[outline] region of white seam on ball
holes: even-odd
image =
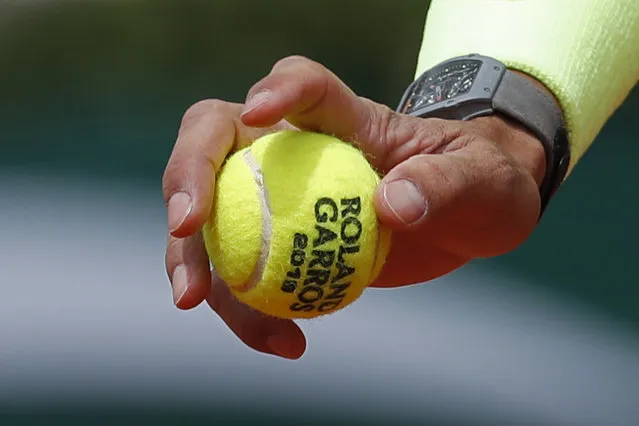
[[[264,180],[264,176],[261,168],[250,149],[247,149],[243,155],[244,160],[251,171],[255,182],[261,209],[261,224],[262,228],[261,233],[261,244],[259,257],[249,280],[238,290],[243,291],[247,291],[255,287],[262,279],[269,255],[270,251],[270,245],[272,234],[272,214],[268,192]]]

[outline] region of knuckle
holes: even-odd
[[[168,203],[168,201],[173,192],[171,175],[169,169],[168,165],[163,173],[162,180],[162,184],[163,196],[165,204],[165,207]]]
[[[169,163],[165,169],[162,178],[162,186],[163,194],[165,205],[168,205],[169,198],[171,197],[177,188],[177,185],[174,178],[175,174],[174,170],[176,169],[176,161],[169,161]]]
[[[289,67],[307,67],[316,68],[319,64],[304,56],[300,55],[291,55],[278,60],[274,65],[273,68],[274,69]]]
[[[448,141],[447,134],[447,126],[441,119],[428,119],[421,123],[417,122],[413,123],[413,136],[418,143],[421,149],[430,153],[434,153],[444,148]]]
[[[366,140],[376,141],[375,145],[377,152],[371,153],[375,160],[380,161],[379,167],[383,170],[389,170],[402,160],[396,157],[397,148],[403,146],[398,143],[399,135],[402,126],[398,114],[388,107],[383,105],[378,105],[375,107],[370,108],[371,112],[365,115],[366,119],[362,127],[361,137]],[[366,103],[371,102],[366,99],[361,99]]]
[[[381,142],[383,146],[387,147],[392,144],[390,142],[397,133],[398,127],[400,123],[398,121],[398,115],[387,106],[383,106],[374,109],[374,113],[370,114],[369,117],[367,129],[367,136],[372,140],[377,140]]]
[[[181,182],[185,175],[181,171],[185,169],[185,157],[173,155],[169,160],[167,165],[164,170],[162,177],[162,187],[165,204],[167,204],[170,198],[175,192],[181,188]]]
[[[172,237],[168,237],[167,246],[165,253],[165,260],[164,258],[165,264],[166,272],[169,278],[172,279],[172,274],[178,263],[176,256],[179,246],[178,248],[179,241]]]
[[[183,128],[205,115],[220,113],[225,113],[229,108],[229,103],[218,99],[205,99],[197,102],[190,106],[185,112],[182,119],[181,126]]]
[[[301,82],[303,86],[314,87],[325,85],[332,75],[328,69],[321,64],[305,57],[296,55],[287,57],[278,61],[273,68],[274,73],[279,74],[284,77],[289,76],[295,80]]]
[[[423,136],[426,141],[431,153],[445,153],[457,151],[467,146],[473,142],[475,138],[474,134],[465,132],[463,128],[459,123],[441,119],[433,119],[430,123],[432,127],[428,128],[428,134]]]
[[[433,161],[428,155],[420,154],[412,157],[405,161],[405,166],[407,169],[407,174],[417,180],[417,183],[425,188],[430,188],[433,193],[439,194],[437,203],[442,209],[451,202],[465,196],[472,191],[472,186],[473,180],[467,169],[459,166],[454,158],[439,157],[437,161]]]

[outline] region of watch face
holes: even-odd
[[[482,62],[478,60],[466,59],[447,63],[431,70],[421,78],[419,82],[415,86],[406,106],[407,113],[426,106],[461,96],[469,92],[473,85],[481,67]]]

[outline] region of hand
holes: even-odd
[[[492,116],[465,122],[415,118],[399,114],[384,106],[358,96],[322,65],[301,57],[291,57],[278,61],[269,75],[251,87],[244,105],[209,99],[193,105],[184,115],[174,149],[165,170],[163,189],[168,211],[169,237],[166,254],[167,271],[172,282],[175,304],[182,309],[193,308],[205,300],[243,342],[259,351],[293,359],[302,356],[306,345],[304,335],[294,322],[267,317],[237,302],[217,276],[211,273],[200,230],[211,212],[216,173],[227,155],[267,132],[285,128],[296,128],[327,133],[359,145],[374,166],[385,175],[376,193],[375,206],[379,221],[394,230],[391,250],[384,268],[372,287],[398,287],[432,280],[458,268],[473,259],[496,256],[512,250],[525,240],[536,225],[540,208],[539,187],[545,171],[544,151],[540,142],[520,127],[500,117]]]

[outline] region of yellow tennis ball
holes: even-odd
[[[298,131],[281,131],[264,136],[228,158],[218,175],[212,216],[203,229],[205,244],[214,269],[227,284],[238,300],[266,314],[281,318],[309,318],[331,313],[352,303],[375,278],[383,265],[390,246],[390,231],[379,225],[373,206],[373,197],[380,178],[359,150],[329,135]]]

